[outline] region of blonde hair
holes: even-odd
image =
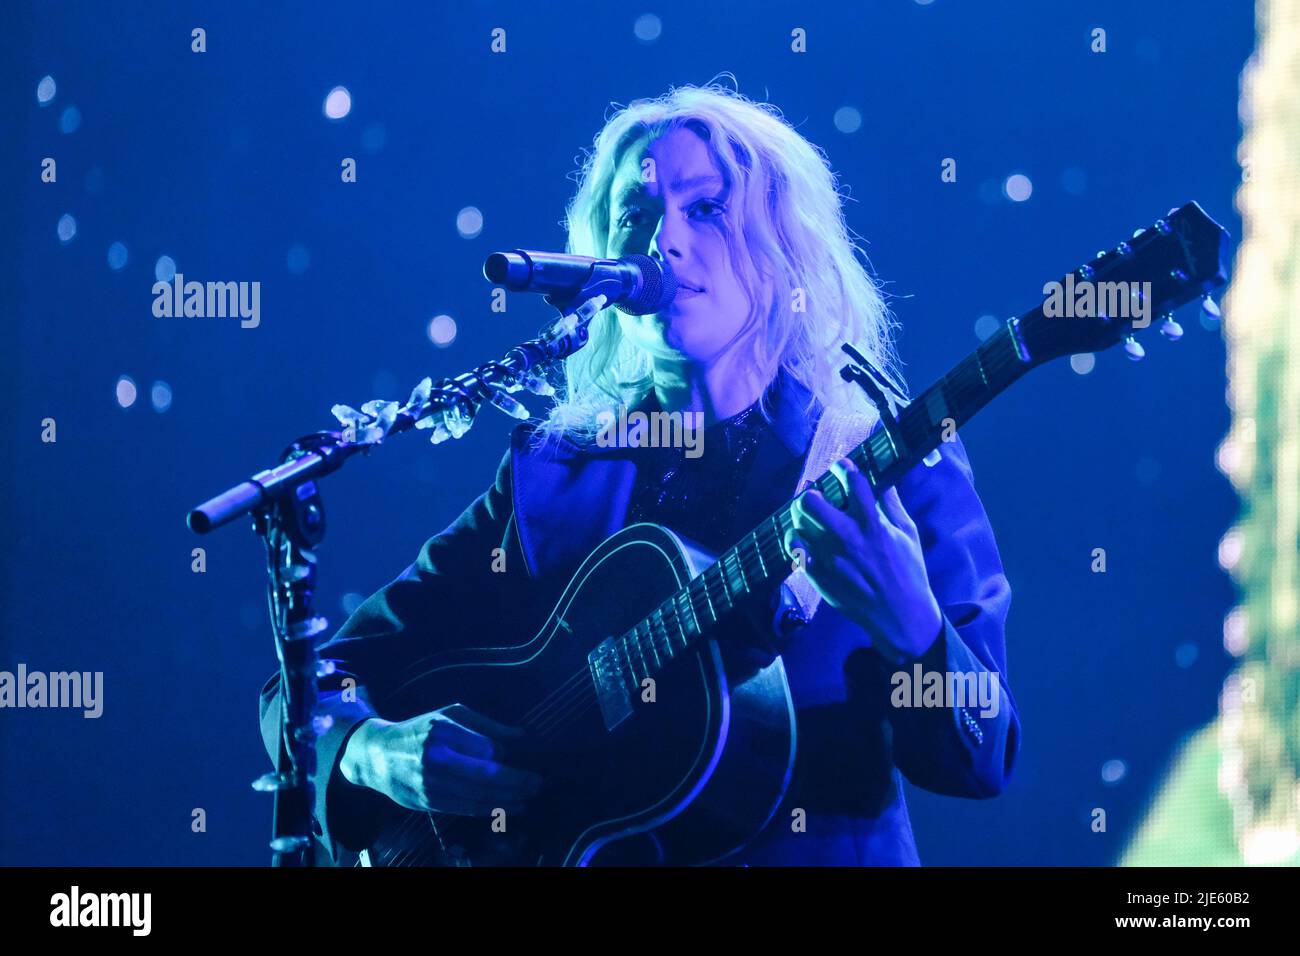
[[[678,128],[690,128],[704,139],[732,191],[723,228],[744,238],[743,247],[730,241],[732,267],[753,303],[749,319],[732,345],[743,342],[764,382],[771,382],[782,367],[811,392],[809,407],[874,414],[858,387],[844,383],[837,370],[847,360],[839,345],[850,342],[899,382],[892,343],[893,323],[856,236],[847,226],[837,180],[823,151],[801,136],[772,105],[753,102],[739,93],[711,82],[702,87],[682,85],[657,98],[636,100],[616,113],[598,133],[576,176],[578,188],[566,210],[567,252],[600,258],[607,255],[611,187],[626,150],[643,140],[655,140]],[[578,441],[591,439],[598,430],[597,415],[617,405],[636,406],[653,386],[651,357],[622,334],[616,311],[607,307],[591,319],[588,345],[563,361],[563,385],[556,404],[537,430],[543,441],[562,436]],[[771,296],[761,300],[760,276],[770,277]],[[765,401],[760,412],[771,420]]]

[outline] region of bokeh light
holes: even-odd
[[[150,394],[152,405],[156,412],[164,413],[171,407],[173,396],[172,390],[169,384],[160,380],[153,383]]]
[[[129,255],[127,248],[121,241],[115,241],[109,247],[107,253],[107,261],[110,269],[117,271],[125,267],[128,261]]]
[[[82,119],[81,114],[78,108],[74,106],[69,106],[63,112],[60,117],[60,131],[65,134],[70,134],[74,132],[80,127]]]
[[[835,110],[833,121],[837,130],[843,133],[850,134],[859,130],[862,124],[862,118],[860,113],[855,107],[845,106]]]
[[[59,219],[57,225],[57,234],[59,239],[65,244],[71,241],[75,236],[77,232],[77,223],[74,217],[70,214],[64,214]]]
[[[1080,353],[1072,355],[1069,361],[1071,369],[1078,375],[1086,375],[1090,373],[1094,370],[1096,361],[1094,353]]]
[[[980,341],[984,341],[997,332],[1002,324],[996,315],[986,314],[979,317],[975,322],[974,329],[976,335]]]
[[[323,108],[324,115],[332,120],[341,120],[349,114],[352,106],[352,99],[349,91],[344,86],[335,86],[327,95],[324,101]]]
[[[52,76],[46,74],[38,83],[36,92],[38,103],[43,107],[48,105],[54,98],[57,92],[57,84]]]
[[[662,32],[662,21],[656,14],[646,13],[636,19],[633,29],[637,40],[643,43],[652,43],[658,39]]]
[[[1023,202],[1028,200],[1032,194],[1033,188],[1031,180],[1024,174],[1016,173],[1007,177],[1003,185],[1003,191],[1007,198],[1015,202]]]
[[[129,408],[134,404],[137,398],[137,388],[133,379],[127,375],[121,375],[117,381],[115,391],[117,401],[120,407],[124,409]]]
[[[163,255],[156,261],[154,273],[157,281],[164,282],[171,282],[175,276],[177,270],[175,261],[168,255]]]
[[[457,332],[456,321],[447,315],[437,315],[429,323],[427,332],[429,340],[436,346],[443,348],[450,346],[454,342]]]
[[[462,238],[469,239],[477,237],[481,233],[483,226],[483,216],[479,209],[471,205],[460,210],[457,216],[456,223],[457,230]]]

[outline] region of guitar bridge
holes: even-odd
[[[626,676],[628,672],[624,661],[618,650],[617,638],[610,637],[596,647],[588,656],[588,662],[606,730],[612,731],[633,712]]]

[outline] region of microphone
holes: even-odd
[[[677,280],[667,263],[645,255],[635,254],[616,259],[603,259],[559,253],[515,250],[490,254],[484,263],[483,272],[488,281],[515,291],[544,293],[563,299],[576,294],[593,283],[601,283],[609,288],[598,288],[619,310],[632,315],[644,315],[664,310],[673,300],[677,291]]]

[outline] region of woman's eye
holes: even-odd
[[[725,213],[726,209],[722,202],[718,200],[709,199],[705,199],[696,204],[696,210],[704,210],[705,215],[709,217]]]
[[[633,209],[627,211],[620,217],[619,222],[620,228],[631,228],[635,226],[640,216],[640,210]]]

